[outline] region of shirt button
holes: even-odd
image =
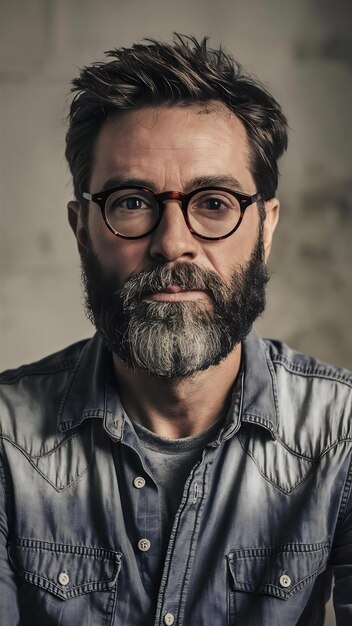
[[[173,614],[171,613],[166,613],[164,616],[164,622],[166,626],[172,626],[174,623],[175,619]]]
[[[280,585],[285,588],[286,588],[290,587],[292,583],[291,578],[286,574],[282,574],[279,580]]]
[[[145,479],[144,478],[139,476],[140,477],[136,477],[133,481],[133,485],[138,489],[140,489],[144,487],[146,483]]]
[[[149,540],[144,538],[142,539],[140,539],[138,543],[138,547],[140,550],[145,552],[149,550],[151,546],[151,544]]]
[[[59,583],[63,586],[66,586],[69,582],[70,579],[69,578],[68,574],[64,572],[61,572],[59,575],[58,579]]]

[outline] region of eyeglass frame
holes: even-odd
[[[165,209],[165,201],[172,200],[179,202],[187,227],[192,234],[202,239],[212,241],[222,240],[230,236],[236,232],[242,222],[246,209],[253,204],[264,199],[258,191],[253,195],[246,194],[223,187],[213,186],[201,187],[193,190],[187,194],[177,191],[170,191],[162,192],[157,194],[149,188],[136,185],[123,185],[114,187],[92,194],[85,192],[82,193],[83,198],[89,201],[96,203],[99,207],[105,224],[114,235],[127,240],[136,240],[144,238],[156,230],[160,223]],[[156,222],[152,228],[142,235],[132,237],[120,234],[110,224],[106,215],[106,206],[108,198],[114,193],[125,189],[131,189],[151,193],[155,199],[157,203],[159,211]],[[240,216],[234,228],[228,234],[217,237],[209,237],[196,232],[189,222],[188,215],[188,206],[190,201],[193,196],[202,191],[222,191],[233,195],[240,204]]]

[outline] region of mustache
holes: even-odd
[[[159,265],[142,271],[129,277],[125,282],[122,288],[116,293],[121,299],[126,308],[137,301],[142,300],[145,296],[162,291],[172,285],[178,285],[181,289],[188,290],[201,290],[207,292],[216,302],[229,296],[230,290],[221,278],[216,273],[202,267],[183,262],[172,266],[164,265]]]

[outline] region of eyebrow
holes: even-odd
[[[229,175],[224,175],[220,174],[220,175],[199,176],[187,181],[185,186],[186,192],[194,189],[203,187],[220,186],[227,187],[234,190],[243,191],[243,187],[237,178]],[[120,176],[115,176],[108,179],[104,184],[102,191],[115,187],[124,186],[128,186],[132,187],[136,186],[148,188],[156,193],[158,192],[156,185],[151,180],[125,176]]]
[[[209,176],[203,176],[197,177],[188,182],[187,187],[194,188],[198,187],[215,186],[222,186],[232,188],[235,190],[243,191],[243,187],[237,178],[229,175],[211,175]]]
[[[114,176],[106,181],[103,186],[102,191],[115,187],[124,186],[134,187],[135,186],[144,187],[149,189],[157,193],[157,189],[155,185],[152,181],[145,179],[138,178],[125,176]]]

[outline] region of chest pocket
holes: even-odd
[[[229,624],[240,623],[244,625],[259,626],[296,623],[306,604],[317,576],[325,569],[329,550],[328,541],[316,543],[291,543],[282,545],[275,548],[253,548],[233,550],[227,555],[230,582],[229,597]],[[289,601],[281,604],[280,600]]]
[[[19,539],[9,549],[12,566],[22,582],[19,586],[20,590],[21,624],[34,626],[38,625],[59,623],[63,626],[71,626],[75,623],[95,626],[100,623],[110,624],[114,605],[122,557],[121,553],[91,547],[59,544],[34,540]]]

